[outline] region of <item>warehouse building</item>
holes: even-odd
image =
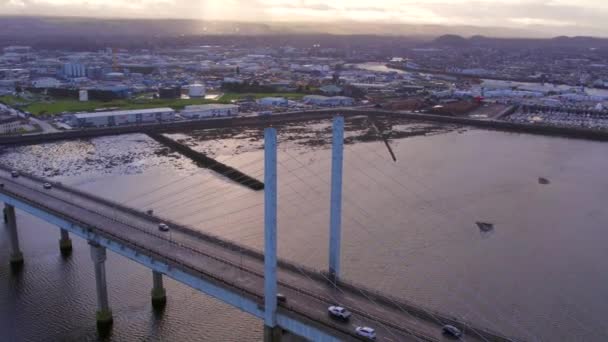
[[[349,97],[341,96],[336,96],[330,97],[318,95],[308,95],[303,97],[303,102],[314,105],[323,106],[349,106],[354,104],[354,99]]]
[[[88,113],[70,114],[64,116],[65,121],[70,125],[74,127],[98,127],[124,125],[131,124],[154,123],[173,121],[175,118],[175,111],[170,108],[152,108],[150,109],[124,110]]]
[[[180,112],[181,116],[190,119],[195,119],[215,117],[233,116],[238,115],[238,111],[239,107],[237,105],[227,104],[204,104],[202,105],[192,105],[186,106],[182,112]]]

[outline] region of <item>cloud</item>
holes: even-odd
[[[390,10],[387,8],[376,7],[360,6],[350,6],[345,8],[348,11],[354,11],[373,12],[387,12]]]
[[[608,16],[608,8],[598,8],[581,6],[553,0],[530,0],[519,3],[515,1],[482,1],[478,0],[460,4],[449,2],[430,4],[425,6],[438,16],[444,18],[446,22],[461,24],[471,24],[501,26],[528,25],[573,26],[605,28],[605,21]]]
[[[82,0],[0,0],[0,14],[55,15],[101,16],[161,18],[165,17],[219,20],[268,21],[330,21],[351,20],[388,23],[419,23],[513,27],[532,26],[545,26],[561,34],[567,34],[573,27],[579,31],[602,32],[608,35],[608,28],[605,24],[605,18],[608,18],[608,1],[588,0],[393,0],[379,0],[372,2],[368,0],[330,0],[323,2],[316,0]]]

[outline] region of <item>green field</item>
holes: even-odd
[[[97,109],[108,108],[131,109],[139,109],[163,107],[170,107],[174,109],[183,109],[184,106],[188,105],[214,103],[221,103],[221,101],[208,100],[204,99],[143,99],[115,100],[106,102],[98,101],[93,101],[81,102],[77,100],[69,99],[62,99],[46,101],[30,101],[10,96],[0,97],[0,101],[12,106],[17,106],[23,110],[31,113],[36,116],[43,115],[54,115],[66,112],[86,112],[93,111]]]
[[[212,103],[229,103],[234,100],[238,100],[250,97],[257,99],[265,97],[285,97],[289,99],[298,100],[302,98],[305,94],[299,93],[226,93],[217,100],[201,99],[149,99],[141,98],[107,101],[109,102],[95,101],[80,102],[74,99],[50,99],[47,97],[33,97],[30,99],[24,99],[14,96],[6,96],[0,97],[0,101],[9,105],[14,106],[31,113],[35,116],[46,115],[55,115],[63,113],[82,112],[91,112],[97,109],[107,108],[118,109],[139,109],[163,107],[169,107],[177,110],[182,109],[187,105],[205,104]]]
[[[4,103],[10,106],[16,106],[26,101],[14,96],[10,96],[8,95],[6,96],[1,96],[0,98],[0,102]]]

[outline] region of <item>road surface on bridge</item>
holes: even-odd
[[[158,223],[167,221],[144,213],[134,214],[133,210],[100,202],[95,198],[56,184],[52,189],[44,189],[42,180],[23,176],[12,178],[9,170],[0,170],[1,192],[27,200],[29,204],[49,212],[55,213],[78,224],[83,224],[110,235],[118,240],[140,246],[159,257],[177,261],[191,271],[204,278],[224,281],[235,290],[250,295],[263,306],[263,272],[264,268],[263,259],[249,253],[241,253],[230,244],[202,238],[200,233],[179,229],[165,233],[158,231]],[[362,291],[351,288],[334,288],[321,276],[311,276],[305,268],[279,266],[277,274],[279,283],[278,291],[287,297],[287,302],[279,305],[279,310],[287,310],[306,317],[325,330],[341,332],[338,336],[347,340],[356,339],[353,333],[356,326],[370,326],[376,329],[379,341],[436,341],[451,340],[441,333],[441,327],[445,320],[436,315],[434,319],[420,319],[400,305],[384,305]],[[327,307],[339,303],[353,312],[351,320],[347,324],[328,318]],[[480,336],[472,332],[462,340],[471,341],[498,340],[489,335]]]

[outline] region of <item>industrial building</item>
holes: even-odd
[[[83,64],[79,63],[65,63],[62,68],[61,72],[63,76],[72,78],[85,77],[86,75],[86,68]]]
[[[227,104],[205,104],[201,105],[192,105],[186,106],[182,112],[180,112],[181,116],[191,119],[208,118],[213,117],[234,116],[238,114],[239,107],[237,105]]]
[[[337,95],[341,93],[342,93],[343,89],[342,87],[337,86],[333,84],[329,84],[321,87],[319,89],[323,94],[330,95]]]
[[[288,100],[282,97],[266,97],[258,100],[258,103],[263,106],[287,106],[288,104]]]
[[[168,86],[166,87],[161,87],[159,90],[158,95],[159,93],[159,98],[164,99],[173,99],[180,98],[181,96],[181,86]]]
[[[43,77],[45,78],[40,78],[33,81],[32,83],[33,87],[38,88],[55,88],[60,87],[61,83],[58,79],[47,77]]]
[[[205,95],[205,86],[201,84],[191,84],[189,87],[188,97],[204,97]]]
[[[318,95],[308,95],[303,97],[303,101],[308,104],[316,105],[321,106],[349,106],[354,104],[354,99],[349,97],[341,96],[336,96],[330,97]]]
[[[171,121],[175,119],[175,111],[170,108],[152,108],[148,109],[124,110],[89,113],[69,114],[64,116],[64,120],[70,125],[74,127],[96,127],[113,126],[130,124],[153,123]]]

